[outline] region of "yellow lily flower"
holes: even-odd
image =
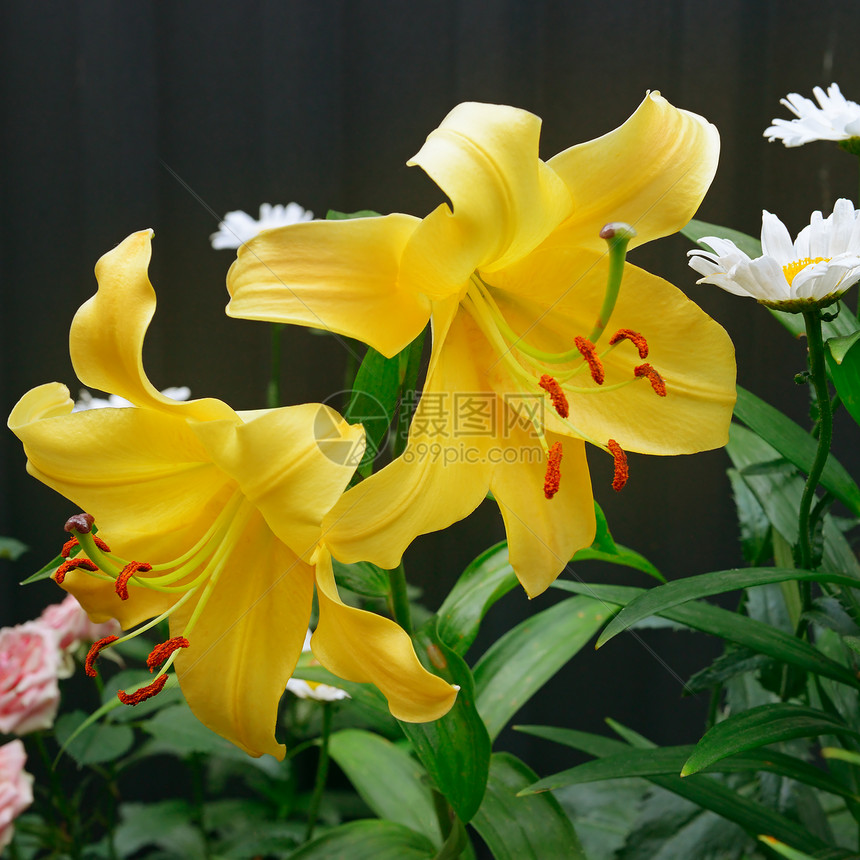
[[[321,520],[342,493],[364,446],[363,428],[349,426],[332,409],[316,404],[239,413],[215,398],[177,402],[156,391],[142,367],[143,338],[155,309],[155,295],[147,275],[151,251],[151,230],[130,236],[97,263],[98,293],[80,308],[70,330],[70,351],[76,373],[85,386],[110,392],[131,401],[134,407],[75,412],[66,386],[48,383],[27,392],[12,411],[8,424],[24,444],[30,473],[89,512],[69,520],[81,553],[68,559],[55,576],[98,623],[114,616],[126,630],[154,618],[131,636],[169,617],[170,639],[155,648],[147,661],[157,677],[144,689],[119,695],[131,705],[161,691],[172,663],[189,706],[201,721],[252,755],[268,753],[282,759],[286,750],[274,737],[278,704],[301,652],[310,616],[315,582],[321,618],[311,646],[321,663],[343,679],[375,683],[388,699],[392,714],[407,721],[432,720],[448,712],[457,690],[422,667],[404,630],[388,619],[344,605],[338,596],[328,551],[321,542]],[[90,671],[100,649],[117,640],[110,636],[95,645],[87,660]],[[97,539],[90,530],[93,520],[100,530]]]
[[[393,568],[412,539],[465,517],[492,491],[505,521],[512,564],[530,597],[540,593],[552,582],[576,550],[591,543],[595,529],[585,441],[613,455],[618,489],[627,477],[625,450],[662,455],[696,452],[725,445],[735,394],[734,350],[726,332],[668,282],[628,264],[610,320],[599,319],[607,287],[608,258],[601,232],[608,222],[628,222],[638,233],[631,246],[676,232],[692,217],[713,177],[720,149],[717,130],[699,116],[675,108],[657,93],[650,93],[625,124],[601,138],[569,148],[545,163],[538,156],[540,118],[513,107],[471,103],[458,105],[408,164],[421,166],[449,198],[423,219],[399,213],[377,218],[305,223],[264,232],[241,248],[228,276],[228,315],[320,327],[362,340],[389,357],[406,347],[431,320],[433,347],[427,377],[403,456],[346,493],[324,521],[331,552],[346,561],[365,559]]]

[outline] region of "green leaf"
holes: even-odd
[[[569,860],[586,860],[573,826],[556,800],[549,794],[524,798],[517,795],[520,791],[534,781],[536,775],[529,767],[509,753],[496,753],[491,758],[490,775],[484,801],[472,824],[489,848],[495,860],[545,860],[549,858],[565,858]]]
[[[859,584],[855,578],[841,574],[824,571],[818,572],[787,568],[749,568],[718,571],[678,580],[656,587],[645,592],[622,609],[607,626],[598,639],[597,646],[599,648],[619,633],[648,616],[665,614],[666,610],[688,601],[759,585],[788,580],[831,583],[855,587]]]
[[[389,593],[390,586],[388,571],[366,561],[349,564],[344,563],[332,558],[332,565],[338,586],[349,590],[362,596],[374,598],[385,598]]]
[[[762,256],[762,249],[760,240],[738,230],[710,223],[693,218],[680,232],[684,236],[700,246],[705,247],[709,250],[714,250],[701,241],[702,237],[713,236],[731,241],[742,251],[752,258]]]
[[[860,330],[846,336],[830,338],[827,343],[830,354],[837,364],[841,364],[846,354],[851,348],[860,338]]]
[[[459,655],[464,655],[476,637],[482,620],[493,604],[519,584],[517,578],[509,562],[507,542],[502,542],[488,549],[469,564],[457,581],[438,611],[438,634],[442,641]]]
[[[788,474],[783,475],[755,476],[748,473],[748,467],[772,461],[778,453],[756,434],[733,422],[730,428],[730,439],[726,449],[733,462],[765,511],[776,532],[790,545],[797,543],[797,523],[799,507],[805,481],[798,475]],[[831,516],[825,515],[823,531],[825,541],[822,567],[829,570],[851,574],[860,581],[860,565],[851,547]]]
[[[344,772],[360,796],[379,818],[396,822],[425,835],[435,844],[440,844],[442,839],[425,770],[406,750],[371,732],[355,729],[347,729],[332,734],[329,743],[330,754]]]
[[[350,213],[341,212],[336,210],[328,209],[325,220],[348,220],[360,218],[381,217],[380,213],[373,210],[360,210]]]
[[[860,345],[854,344],[842,357],[841,362],[837,362],[831,351],[825,351],[825,355],[829,373],[838,393],[849,413],[856,423],[860,423]]]
[[[32,574],[19,583],[21,585],[27,585],[50,578],[65,560],[60,554],[36,572]]]
[[[369,683],[350,682],[340,678],[321,666],[311,664],[314,658],[312,653],[306,652],[301,656],[292,676],[299,679],[341,688],[347,692],[353,701],[360,704],[375,714],[390,717],[390,711],[383,695],[375,686]]]
[[[739,614],[702,602],[692,602],[659,611],[662,616],[696,630],[711,634],[811,673],[828,677],[856,688],[857,679],[851,670],[826,656],[812,645],[769,625]],[[608,604],[624,605],[650,593],[643,589],[559,581],[556,586],[575,593],[584,593]]]
[[[400,388],[399,357],[387,358],[369,346],[356,376],[350,401],[344,413],[344,418],[351,424],[361,423],[365,429],[366,449],[358,469],[359,474],[366,478],[372,472],[374,459],[385,444],[387,432],[396,411]]]
[[[95,723],[83,728],[75,737],[75,732],[89,718],[85,712],[77,710],[61,715],[57,720],[54,727],[55,735],[59,744],[64,746],[65,752],[81,765],[94,764],[117,760],[131,748],[134,742],[134,733],[129,726],[107,723]]]
[[[192,823],[194,819],[194,811],[190,804],[182,800],[168,800],[150,804],[136,803],[125,803],[120,806],[121,821],[114,835],[114,846],[120,857],[130,857],[146,846],[156,845],[170,852],[174,856],[195,860],[204,860],[208,856],[203,835]]]
[[[475,684],[470,669],[460,656],[441,641],[435,629],[435,619],[431,620],[412,637],[416,653],[429,671],[461,687],[454,705],[444,717],[430,723],[398,723],[441,793],[445,796],[462,822],[467,824],[477,811],[483,798],[488,777],[491,747],[490,737],[475,705]]]
[[[596,759],[539,780],[522,791],[522,796],[556,790],[563,787],[612,779],[666,775],[676,776],[680,774],[685,762],[696,750],[695,744],[660,748],[633,749]],[[798,758],[773,750],[750,750],[721,760],[709,766],[706,772],[735,773],[764,771],[775,773],[836,795],[856,799],[850,789],[835,780],[824,771]]]
[[[751,749],[800,737],[813,737],[823,734],[849,734],[860,737],[860,732],[846,725],[841,721],[819,710],[803,706],[785,703],[774,703],[759,706],[729,717],[713,726],[698,743],[681,771],[682,776],[693,774],[726,757]]]
[[[792,848],[769,835],[762,835],[758,837],[762,843],[768,846],[774,851],[781,856],[787,858],[787,860],[816,860],[816,858],[809,854]]]
[[[238,748],[211,730],[199,721],[184,702],[161,709],[154,717],[143,722],[143,728],[154,740],[147,748],[147,754],[166,753],[184,757],[197,753],[205,754],[234,756],[245,756]]]
[[[427,837],[396,823],[378,820],[360,820],[345,824],[330,830],[288,855],[289,860],[367,860],[431,860],[436,854],[436,850]]]
[[[760,437],[784,457],[807,474],[817,452],[817,441],[811,435],[781,412],[738,385],[737,390],[738,396],[735,408],[735,415]],[[821,485],[835,496],[855,515],[860,515],[860,488],[831,453],[826,463],[820,479]]]
[[[479,660],[474,669],[478,709],[485,722],[491,738],[495,738],[519,708],[585,645],[605,621],[609,613],[605,604],[585,597],[576,597],[557,604],[525,620],[496,641]]]
[[[647,777],[650,782],[689,800],[734,822],[753,834],[769,833],[799,849],[813,852],[829,850],[828,856],[834,860],[848,860],[852,855],[847,851],[829,845],[810,833],[806,828],[748,797],[742,796],[710,776],[696,774],[683,778],[676,776],[655,776]],[[519,726],[519,731],[566,745],[593,755],[602,757],[627,752],[631,748],[623,742],[574,730],[535,726]]]
[[[0,536],[0,559],[15,560],[29,549],[23,542],[11,537],[4,537]]]
[[[734,469],[728,469],[727,473],[732,489],[740,532],[741,548],[745,561],[753,566],[759,564],[773,555],[770,522],[755,495],[738,472]]]

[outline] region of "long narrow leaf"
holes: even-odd
[[[716,636],[810,673],[827,677],[848,685],[857,686],[857,678],[851,670],[826,656],[812,645],[765,623],[703,602],[695,601],[660,611],[661,616],[690,628]],[[561,581],[556,586],[575,593],[583,593],[603,602],[605,606],[631,604],[636,598],[651,593],[643,589]]]
[[[860,737],[860,732],[822,711],[808,707],[786,703],[768,703],[733,715],[713,726],[698,743],[681,771],[682,777],[696,773],[724,758],[748,750],[800,737],[814,737],[824,734],[849,734]]]
[[[546,860],[550,858],[564,858],[568,860],[587,860],[569,818],[551,794],[526,798],[517,796],[520,791],[534,781],[536,775],[522,761],[507,753],[497,753],[492,757],[486,795],[481,807],[472,824],[490,849],[495,860]]]
[[[492,740],[497,736],[517,710],[587,643],[607,618],[607,609],[604,604],[585,597],[576,597],[564,601],[527,619],[502,637],[483,655],[474,668],[477,706]]]
[[[736,823],[753,835],[769,834],[797,849],[813,853],[824,852],[833,860],[848,860],[854,856],[850,852],[825,843],[803,826],[749,798],[741,795],[709,776],[698,774],[683,778],[676,776],[654,776],[646,777],[650,782]],[[624,742],[573,730],[536,726],[519,726],[519,731],[560,743],[596,756],[607,756],[629,751],[630,747]]]
[[[804,472],[808,472],[817,452],[817,442],[811,435],[781,412],[738,385],[737,390],[738,397],[735,407],[735,415],[784,457]],[[820,479],[821,484],[856,515],[860,515],[860,487],[831,453],[826,463]]]
[[[809,571],[787,568],[750,568],[718,571],[678,580],[650,589],[624,608],[607,626],[596,643],[598,648],[622,631],[641,620],[655,614],[664,614],[665,610],[689,601],[733,591],[744,588],[789,580],[815,582],[823,582],[856,587],[860,584],[857,579],[838,573]]]

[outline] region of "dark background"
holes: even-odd
[[[774,116],[789,117],[778,98],[838,81],[847,97],[860,101],[860,3],[733,0],[616,0],[610,3],[509,0],[335,2],[113,3],[6,2],[2,7],[3,127],[0,263],[2,269],[0,413],[36,384],[58,379],[78,391],[67,352],[67,329],[77,307],[94,292],[93,264],[131,231],[152,226],[156,234],[151,275],[160,302],[144,353],[147,372],[158,387],[188,384],[195,396],[218,396],[239,409],[264,406],[269,330],[265,324],[227,319],[224,279],[233,252],[211,250],[208,237],[225,211],[295,200],[322,217],[328,208],[426,214],[441,200],[435,185],[405,162],[452,107],[462,100],[505,101],[543,116],[542,157],[609,131],[631,114],[649,88],[715,122],[722,135],[721,165],[699,217],[758,233],[761,208],[776,212],[795,233],[818,207],[828,213],[837,197],[857,194],[857,164],[832,144],[814,143],[791,151],[761,135]],[[631,637],[620,637],[596,655],[587,647],[517,719],[601,731],[603,717],[612,716],[665,744],[697,739],[706,701],[682,700],[680,682],[717,651],[714,643],[699,635],[656,631],[643,634],[658,660]],[[672,579],[741,563],[723,451],[682,458],[631,457],[632,479],[621,495],[612,494],[609,458],[592,457],[595,489],[618,541],[642,551]],[[682,237],[672,237],[634,252],[633,261],[680,286],[728,329],[737,347],[739,382],[803,421],[807,394],[791,382],[805,355],[763,308],[695,282]],[[15,584],[57,553],[71,505],[26,475],[19,443],[4,429],[0,465],[0,533],[18,537],[32,548],[16,565],[0,561],[0,625],[21,622],[61,595],[50,582],[23,589]],[[408,554],[408,573],[435,609],[469,559],[504,535],[497,509],[486,504],[462,524],[418,540]],[[320,400],[341,387],[346,354],[334,340],[295,327],[285,336],[286,403]],[[558,599],[551,593],[530,603],[516,591],[488,617],[474,656],[520,619]],[[558,769],[558,748],[507,733],[500,744],[519,753],[541,772]],[[647,585],[646,577],[603,566],[581,567],[575,573],[587,579]],[[852,463],[854,440],[838,437],[840,458]]]

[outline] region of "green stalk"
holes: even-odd
[[[311,840],[315,827],[322,797],[326,782],[329,762],[329,742],[331,730],[333,711],[333,704],[329,702],[322,702],[322,728],[320,740],[320,750],[314,787],[308,811],[308,818],[305,838],[306,842]]]
[[[608,324],[616,303],[622,280],[627,248],[630,240],[637,235],[635,229],[630,225],[619,222],[612,224],[608,224],[601,230],[600,235],[607,243],[609,256],[609,268],[606,291],[604,295],[604,300],[594,326],[588,338],[595,345]]]
[[[390,607],[393,617],[402,628],[411,636],[413,631],[410,606],[408,598],[404,567],[402,562],[397,568],[388,571],[390,591]]]
[[[280,388],[281,370],[281,335],[284,325],[280,323],[270,323],[270,374],[268,383],[266,399],[268,408],[278,408],[281,404]]]
[[[803,311],[809,351],[810,377],[815,388],[819,412],[819,434],[816,455],[808,475],[801,500],[798,522],[798,544],[799,566],[804,569],[812,569],[813,560],[812,551],[812,523],[810,513],[816,497],[816,490],[829,453],[832,439],[832,412],[825,365],[825,357],[820,312],[818,308]],[[805,582],[802,591],[804,611],[809,610],[811,603],[810,584]]]

